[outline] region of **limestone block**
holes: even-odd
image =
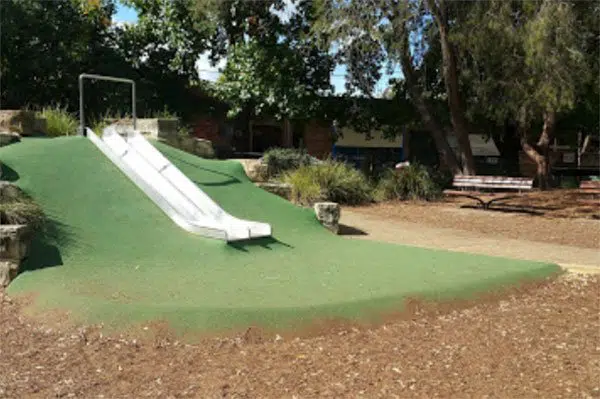
[[[31,232],[27,225],[0,225],[0,287],[5,287],[15,278],[18,273],[21,262],[27,255],[31,239]]]
[[[23,197],[24,195],[19,187],[9,182],[5,181],[0,181],[0,202],[10,202],[15,201]]]
[[[19,265],[16,261],[10,260],[0,260],[0,287],[3,288],[7,286],[14,279],[18,273]]]
[[[281,197],[287,200],[291,199],[291,185],[286,183],[272,182],[266,183],[256,183],[257,186],[265,190]]]
[[[0,132],[0,147],[1,147],[15,143],[20,141],[21,137],[18,133],[14,132],[7,131],[4,131]]]
[[[322,224],[324,226],[336,234],[339,232],[339,222],[341,214],[341,210],[339,204],[332,202],[319,202],[314,204],[314,210],[317,218]]]

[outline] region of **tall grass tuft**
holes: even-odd
[[[297,169],[301,167],[312,163],[312,159],[310,155],[303,150],[290,148],[272,148],[265,152],[263,156],[263,162],[267,167],[267,173],[270,178],[276,178],[289,171]]]
[[[320,201],[333,201],[341,204],[354,205],[372,202],[372,188],[363,174],[354,168],[344,163],[331,160],[325,162],[301,166],[297,169],[284,174],[284,181],[292,186],[292,198],[295,202],[305,205],[310,205]]]
[[[77,119],[64,108],[57,106],[52,107],[46,107],[42,109],[41,116],[46,119],[47,135],[51,137],[68,136],[77,134],[78,124]]]
[[[378,201],[393,200],[425,200],[429,201],[439,199],[442,194],[442,189],[440,185],[425,166],[418,164],[412,164],[398,171],[392,170],[388,170],[380,180],[375,191],[375,197]]]

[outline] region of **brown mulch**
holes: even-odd
[[[486,236],[493,236],[590,248],[600,248],[600,200],[578,190],[555,190],[547,192],[533,192],[519,198],[507,200],[492,206],[495,208],[487,211],[474,208],[475,201],[462,198],[447,199],[441,202],[391,202],[370,206],[350,208],[354,211],[372,215],[390,220],[398,220],[417,223],[433,227],[458,229],[480,233]]]
[[[569,274],[529,292],[467,308],[437,312],[417,310],[407,319],[390,322],[375,329],[349,328],[310,338],[289,338],[273,337],[264,343],[250,343],[244,337],[209,339],[190,345],[159,335],[149,341],[139,341],[129,338],[103,336],[100,329],[80,329],[60,332],[30,322],[21,315],[18,303],[0,298],[0,397],[273,397],[428,397],[571,398],[600,397],[600,281],[598,276]]]

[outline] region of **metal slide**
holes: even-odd
[[[227,213],[177,168],[137,131],[132,130],[123,138],[114,127],[110,126],[104,130],[102,138],[98,136],[87,127],[84,134],[125,174],[157,205],[178,225],[189,232],[212,238],[228,241],[236,241],[271,236],[272,230],[269,224],[239,219]]]

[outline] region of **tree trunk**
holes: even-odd
[[[401,57],[401,64],[403,73],[408,89],[410,96],[414,103],[419,113],[426,128],[430,133],[434,140],[438,154],[440,165],[447,167],[449,171],[455,174],[462,174],[463,172],[458,162],[454,153],[448,143],[445,132],[435,118],[432,110],[423,97],[421,92],[417,86],[415,76],[415,72],[412,65],[412,58],[409,51],[408,29],[403,29],[402,34],[403,43]]]
[[[537,165],[536,172],[536,176],[540,190],[547,190],[550,186],[550,157],[550,143],[552,139],[556,120],[555,119],[555,112],[549,111],[544,114],[544,123],[543,128],[535,148],[528,143],[526,134],[523,129],[521,133],[521,143],[523,150]]]
[[[448,104],[450,112],[451,120],[458,143],[460,160],[463,173],[469,175],[475,174],[475,166],[469,136],[469,132],[468,123],[466,119],[459,88],[457,66],[455,50],[450,41],[448,35],[448,25],[445,7],[442,1],[439,7],[436,5],[434,0],[427,0],[428,5],[433,14],[439,30],[442,51],[443,69],[444,80],[448,98]]]

